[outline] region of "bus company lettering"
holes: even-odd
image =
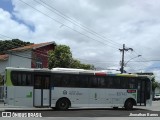
[[[83,94],[78,91],[69,91],[69,95],[81,95]]]
[[[117,96],[127,96],[127,92],[117,92]]]

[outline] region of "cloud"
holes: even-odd
[[[24,34],[29,35],[30,33],[30,32],[27,26],[23,24],[20,24],[12,19],[12,15],[8,12],[3,10],[3,9],[0,8],[0,15],[1,13],[0,18],[0,24],[1,28],[0,33],[6,35],[6,36],[10,36],[12,35],[13,37],[17,37],[17,35],[18,33],[20,38],[22,36],[19,34],[26,35]]]

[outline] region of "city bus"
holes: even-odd
[[[7,67],[5,77],[5,104],[16,106],[43,107],[53,108],[57,110],[66,110],[69,108],[99,108],[104,107],[119,108],[124,108],[127,110],[133,109],[133,106],[142,106],[151,105],[152,101],[152,94],[151,81],[152,77],[148,75],[126,74],[119,74],[107,73],[103,71],[88,70],[78,69],[60,68],[46,69],[18,68]]]

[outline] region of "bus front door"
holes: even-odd
[[[144,106],[146,106],[146,81],[142,79],[141,79],[139,80],[138,81],[138,85],[137,98],[137,105]]]
[[[50,91],[51,93],[50,88],[50,76],[42,75],[35,75],[34,78],[34,97],[33,99],[34,103],[33,103],[35,107],[49,107],[51,105],[50,102],[51,96]]]

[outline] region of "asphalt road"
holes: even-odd
[[[11,112],[14,117],[16,117],[16,115],[28,115],[28,114],[32,116],[33,114],[41,117],[89,117],[93,118],[100,117],[118,117],[116,118],[123,117],[149,117],[151,118],[156,117],[160,117],[160,101],[154,101],[152,106],[150,107],[141,107],[139,106],[130,111],[127,111],[121,108],[122,109],[113,110],[115,109],[109,108],[97,108],[87,109],[81,108],[75,109],[70,109],[66,111],[58,111],[50,109],[25,109],[21,108],[21,109],[16,108],[16,109],[11,108],[7,109],[4,109],[3,112]]]
[[[7,110],[4,112],[9,112],[17,114],[21,113],[20,114],[28,113],[27,114],[37,113],[37,116],[48,117],[129,117],[130,115],[133,116],[137,115],[141,116],[141,117],[145,115],[149,115],[150,113],[150,117],[152,114],[152,116],[156,114],[156,115],[160,116],[160,112],[153,111],[149,110],[141,109],[137,109],[137,108],[130,111],[127,111],[123,109],[119,109],[115,110],[109,108],[103,109],[105,108],[98,108],[94,109],[72,109],[65,111],[57,111],[49,109],[50,110]]]

